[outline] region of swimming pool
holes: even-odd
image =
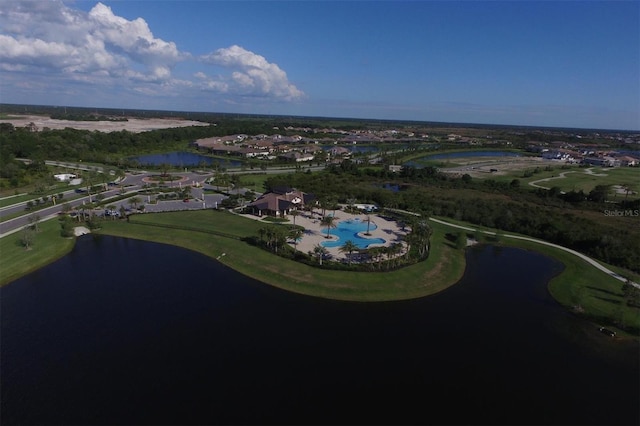
[[[359,248],[363,249],[372,244],[380,244],[385,243],[385,240],[380,238],[367,238],[358,236],[359,232],[371,231],[377,228],[374,223],[370,223],[368,228],[367,221],[361,221],[358,217],[356,219],[338,222],[336,228],[330,230],[329,234],[339,237],[338,240],[321,242],[321,245],[328,248],[336,247],[340,247],[344,245],[346,241],[350,240]],[[323,228],[324,232],[326,232],[326,227]]]

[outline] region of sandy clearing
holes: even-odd
[[[98,131],[107,133],[117,131],[126,130],[133,133],[138,133],[152,130],[194,126],[208,126],[210,123],[189,120],[177,119],[153,118],[148,119],[132,118],[127,117],[127,121],[80,121],[52,119],[48,116],[32,115],[11,115],[10,118],[0,119],[0,123],[9,123],[16,127],[26,127],[32,123],[34,124],[38,131],[48,128],[54,130],[69,128],[81,130]]]
[[[499,175],[503,175],[526,170],[537,167],[542,167],[548,165],[560,165],[560,163],[552,163],[551,160],[545,160],[540,157],[467,157],[452,159],[458,165],[451,167],[443,167],[439,169],[443,172],[457,174],[468,174],[473,177],[482,178],[487,178]],[[492,169],[498,170],[492,173]]]

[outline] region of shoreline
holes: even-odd
[[[173,229],[169,234],[162,225],[150,226],[142,224],[108,221],[102,228],[91,234],[131,238],[172,245],[199,252],[230,267],[236,271],[266,284],[295,293],[335,300],[367,302],[406,300],[429,296],[456,284],[466,271],[465,250],[455,250],[444,237],[448,228],[435,222],[432,240],[432,255],[425,261],[394,271],[363,272],[330,270],[308,266],[292,260],[276,257],[273,253],[248,245],[244,242],[227,238],[211,238],[211,234],[190,230]],[[544,247],[535,241],[501,238],[501,241],[480,243],[498,246],[507,246],[535,252],[552,258],[562,263],[564,269],[556,276],[549,280],[547,287],[552,297],[568,311],[592,322],[606,318],[610,325],[615,319],[611,317],[598,317],[592,312],[576,312],[573,291],[581,286],[608,285],[618,280],[570,253],[555,247]],[[0,285],[7,285],[21,277],[57,260],[70,252],[75,245],[75,240],[69,244],[56,244],[58,252],[44,260],[11,275],[10,281],[3,277]],[[626,334],[634,338],[639,337],[619,329],[622,335]],[[139,215],[146,219],[153,216]],[[414,285],[419,280],[423,285]],[[463,225],[446,224],[453,227]]]

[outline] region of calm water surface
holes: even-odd
[[[325,247],[341,247],[348,241],[352,241],[357,247],[362,249],[367,247],[372,244],[381,244],[385,242],[383,238],[367,237],[358,235],[358,233],[376,230],[377,226],[373,223],[366,224],[368,223],[365,221],[355,220],[339,221],[335,228],[329,230],[329,234],[336,236],[339,240],[331,241],[326,241],[319,243]]]
[[[364,304],[329,301],[283,292],[248,279],[204,256],[174,247],[120,238],[86,236],[79,239],[72,253],[59,261],[1,289],[2,424],[424,424],[638,424],[639,378],[638,345],[613,341],[559,307],[547,294],[545,282],[561,268],[559,264],[543,256],[515,249],[475,248],[468,252],[468,268],[462,282],[435,296],[404,302]]]

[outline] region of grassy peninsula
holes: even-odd
[[[280,257],[245,242],[241,238],[256,236],[261,223],[222,211],[201,210],[195,211],[132,216],[130,222],[106,221],[99,233],[170,244],[194,250],[216,259],[243,274],[273,286],[296,293],[338,300],[371,302],[410,299],[434,294],[456,283],[463,276],[465,265],[463,252],[456,249],[445,237],[446,230],[440,226],[435,226],[432,238],[432,252],[426,261],[394,271],[386,272],[357,272],[320,269]]]

